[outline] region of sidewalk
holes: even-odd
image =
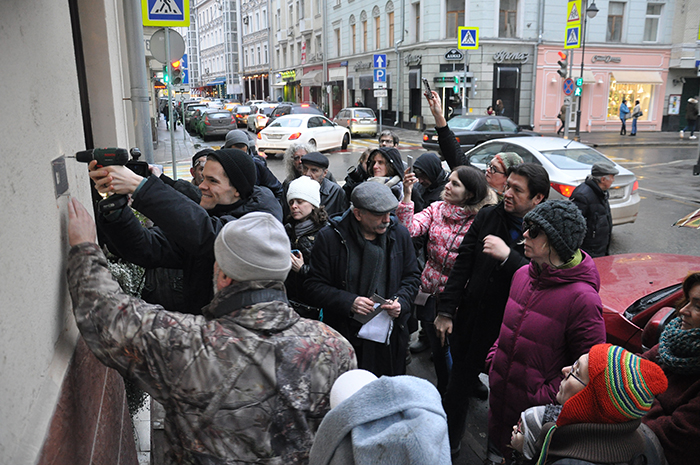
[[[157,121],[157,128],[158,142],[157,147],[154,147],[154,156],[155,164],[163,165],[163,169],[167,176],[172,176],[172,156],[171,147],[174,146],[175,156],[177,163],[178,178],[188,177],[191,160],[191,158],[197,150],[190,136],[184,129],[182,125],[178,125],[173,134],[174,138],[174,145],[171,144],[170,133],[166,126],[165,120],[161,116]]]

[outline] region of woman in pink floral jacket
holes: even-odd
[[[435,296],[442,291],[457,257],[459,247],[476,214],[483,206],[498,203],[495,195],[488,187],[484,174],[479,170],[471,166],[458,166],[451,173],[441,196],[442,200],[433,203],[420,212],[414,215],[414,205],[411,199],[413,185],[418,181],[413,173],[406,174],[403,185],[404,196],[396,211],[399,220],[409,231],[412,238],[427,234],[426,264],[422,274],[420,291],[416,301],[417,315],[429,339],[438,381],[438,389],[442,394],[446,390],[449,373],[449,348],[441,345],[433,324],[435,317]]]

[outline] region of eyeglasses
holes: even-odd
[[[494,174],[498,174],[505,175],[507,174],[504,172],[499,171],[496,167],[496,166],[491,163],[489,163],[486,168]]]
[[[584,387],[587,386],[587,383],[583,382],[578,376],[574,375],[574,371],[578,371],[578,359],[572,366],[570,371],[565,379],[567,379],[570,377],[572,377],[583,385]]]
[[[536,239],[542,230],[542,229],[539,225],[532,223],[525,223],[523,230],[523,235],[526,231],[531,239]]]

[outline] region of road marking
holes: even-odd
[[[647,168],[651,167],[664,166],[681,163],[689,162],[693,162],[696,160],[694,159],[685,159],[681,160],[676,160],[668,162],[659,163],[647,165],[643,165],[636,167],[639,168]]]
[[[698,200],[694,199],[667,193],[661,192],[646,188],[641,188],[641,187],[637,190],[649,192],[654,194],[672,198],[686,202],[688,202],[694,205],[698,205]]]

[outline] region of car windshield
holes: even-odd
[[[264,107],[260,108],[261,112],[265,115],[268,116],[273,112],[274,108],[275,107]]]
[[[476,124],[479,120],[479,117],[461,116],[453,118],[448,122],[448,126],[452,129],[460,129],[473,130]]]
[[[372,110],[356,110],[354,115],[358,118],[374,118],[375,116]]]
[[[248,106],[239,106],[236,108],[236,112],[239,113],[249,113],[251,110],[252,109]]]
[[[610,163],[610,161],[603,155],[591,148],[561,148],[561,149],[542,151],[541,153],[559,169],[568,170],[589,170],[592,165],[596,163]]]
[[[296,118],[286,118],[282,119],[278,119],[269,126],[272,127],[285,127],[296,128],[301,127],[302,123],[302,119]]]

